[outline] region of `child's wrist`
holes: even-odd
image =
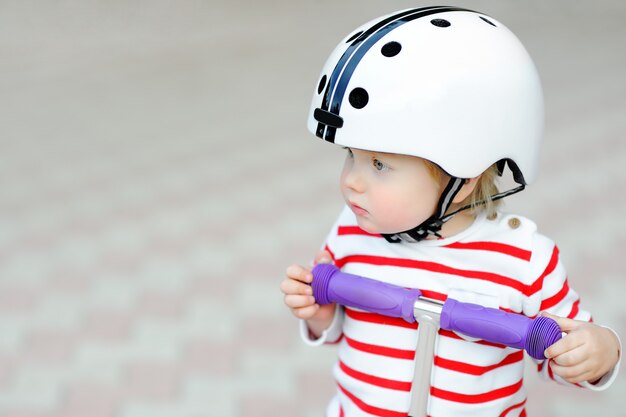
[[[313,317],[307,320],[306,321],[310,333],[317,338],[330,326],[333,320],[335,313],[335,303],[331,306],[327,307],[321,306],[316,315],[318,317]]]

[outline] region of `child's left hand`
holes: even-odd
[[[551,368],[554,373],[571,383],[578,383],[584,381],[595,383],[615,366],[619,359],[620,353],[620,345],[615,333],[605,328],[591,323],[555,316],[544,312],[542,315],[554,319],[566,334],[563,338],[545,350],[545,355],[550,361]]]

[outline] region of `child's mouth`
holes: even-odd
[[[368,211],[358,205],[351,202],[350,201],[349,205],[354,214],[361,216],[367,215],[368,213]]]

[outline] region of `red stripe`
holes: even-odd
[[[512,385],[480,394],[464,394],[448,391],[433,387],[431,387],[431,395],[450,401],[468,404],[475,404],[482,403],[499,399],[513,395],[521,389],[523,380],[521,380]]]
[[[375,313],[365,312],[353,310],[347,307],[345,310],[347,316],[354,320],[371,323],[385,325],[389,325],[412,329],[417,329],[418,325],[417,323],[409,323],[400,318],[388,317]],[[452,338],[458,340],[466,340],[450,330],[439,329],[438,333],[441,336]],[[483,340],[479,340],[472,343],[501,348],[505,348],[505,345],[490,342]]]
[[[549,298],[542,301],[540,308],[540,310],[546,310],[556,305],[564,299],[568,293],[570,289],[568,284],[568,280],[566,279],[563,286],[559,292]]]
[[[479,250],[500,253],[521,259],[526,261],[530,261],[532,252],[527,250],[510,245],[494,242],[470,242],[466,243],[456,242],[445,246],[445,247],[453,249],[472,250]]]
[[[359,263],[383,266],[392,266],[419,269],[439,273],[454,275],[474,279],[491,282],[513,288],[525,295],[530,296],[541,289],[545,277],[554,270],[558,262],[558,250],[555,245],[551,259],[546,269],[538,279],[530,285],[524,284],[515,279],[498,274],[482,271],[468,270],[458,269],[441,264],[432,262],[416,260],[397,258],[382,257],[369,255],[353,255],[335,260],[335,264],[340,268],[349,263]]]
[[[349,263],[361,263],[375,265],[411,268],[459,276],[493,282],[514,288],[524,293],[528,291],[528,285],[525,285],[514,279],[497,274],[487,272],[468,270],[463,270],[432,262],[406,259],[381,257],[368,255],[354,255],[341,258],[336,260],[336,265],[340,268]]]
[[[575,301],[572,307],[570,314],[568,314],[567,318],[574,319],[577,315],[579,313],[579,309],[580,299],[576,300],[578,301]]]
[[[371,385],[373,385],[384,388],[401,391],[410,392],[412,383],[394,380],[378,377],[368,374],[360,372],[349,367],[343,362],[339,360],[339,365],[342,371],[353,378]]]
[[[328,252],[330,255],[333,261],[335,261],[335,255],[333,251],[332,252],[328,245],[325,245],[324,250]]]
[[[401,318],[392,317],[388,317],[380,314],[358,311],[349,308],[345,308],[345,312],[347,316],[354,320],[371,323],[394,326],[412,329],[417,329],[417,322],[409,323]]]
[[[547,369],[549,378],[554,380],[554,375],[551,367],[550,365],[550,361],[553,359],[549,359],[548,361],[547,359]]]
[[[339,344],[342,340],[344,336],[342,333],[336,341],[329,342],[329,341],[324,342],[324,344],[329,345],[335,345]],[[314,337],[311,339],[313,340],[316,338]]]
[[[339,226],[338,229],[338,233],[337,231],[338,236],[353,235],[360,235],[376,237],[382,238],[383,237],[379,234],[375,234],[367,232],[357,226]]]
[[[506,346],[502,344],[495,343],[486,341],[487,340],[480,340],[473,342],[468,341],[455,333],[449,330],[445,330],[441,329],[439,331],[439,335],[442,336],[448,337],[454,339],[461,340],[465,341],[469,343],[476,343],[482,345],[500,348],[505,348]]]
[[[345,339],[349,346],[355,349],[372,354],[389,357],[401,359],[413,360],[415,356],[415,350],[409,350],[399,349],[369,344],[357,341],[346,336],[345,335]]]
[[[377,416],[384,417],[407,417],[407,412],[401,412],[375,407],[366,403],[347,390],[339,384],[338,385],[340,389],[356,406],[367,413]]]
[[[542,274],[531,286],[532,291],[525,295],[529,296],[539,291],[543,286],[543,282],[546,276],[552,273],[556,267],[558,263],[559,257],[559,252],[558,247],[554,246],[551,258],[546,268]]]
[[[521,259],[526,261],[530,261],[532,252],[518,247],[496,242],[488,242],[469,242],[467,243],[457,242],[444,246],[451,249],[474,250],[480,250],[500,253]],[[338,236],[355,235],[361,235],[382,238],[381,234],[370,233],[357,226],[338,226]]]
[[[428,290],[419,290],[422,294],[422,296],[428,298],[444,302],[445,301],[447,300],[447,295],[442,293],[437,292]]]
[[[439,367],[466,374],[475,375],[483,375],[488,372],[513,363],[517,363],[523,361],[523,351],[519,350],[507,356],[499,363],[487,366],[480,366],[447,359],[437,356],[435,357],[434,364]]]
[[[501,413],[499,417],[506,417],[507,414],[511,411],[517,408],[524,406],[525,402],[526,404],[526,399],[523,400],[523,401],[517,404],[513,405],[506,409]],[[520,417],[521,417],[522,414],[525,415],[525,411],[524,409],[520,415]]]

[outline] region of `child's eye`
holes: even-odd
[[[353,153],[351,149],[346,147],[343,149],[346,149],[348,154],[348,156],[347,154],[348,158],[353,158]]]
[[[373,159],[372,163],[374,168],[378,171],[385,171],[389,169],[388,165],[377,159]]]

